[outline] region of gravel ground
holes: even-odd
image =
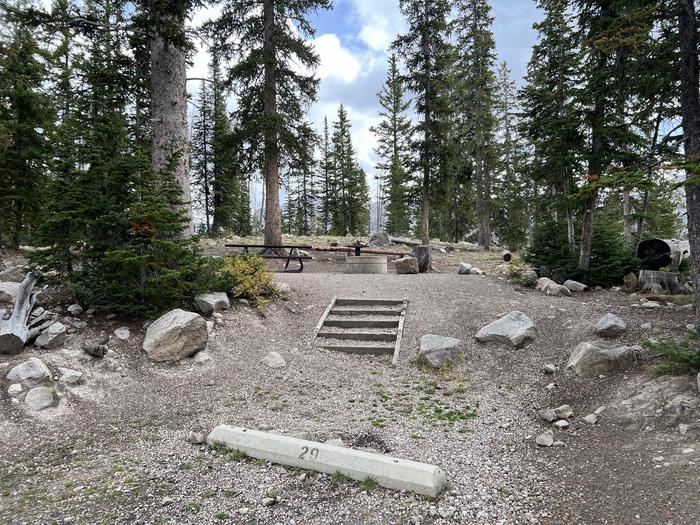
[[[30,351],[4,360],[13,365],[34,354],[51,366],[68,366],[86,371],[86,385],[63,391],[60,407],[32,417],[8,400],[5,372],[0,377],[0,523],[336,524],[549,523],[700,523],[700,488],[697,389],[679,415],[666,387],[642,399],[633,397],[655,381],[638,369],[623,376],[583,380],[559,372],[553,376],[543,374],[542,365],[554,362],[561,370],[575,345],[593,337],[592,326],[608,310],[626,319],[630,329],[621,340],[636,344],[643,336],[642,323],[651,322],[662,332],[677,332],[692,318],[686,309],[668,308],[651,312],[632,307],[637,298],[612,291],[591,292],[572,298],[556,298],[517,288],[496,277],[456,276],[453,264],[463,256],[446,256],[435,264],[444,273],[415,276],[348,276],[338,273],[338,256],[324,254],[307,273],[276,276],[292,286],[289,301],[272,303],[263,313],[241,304],[224,313],[225,323],[217,328],[207,350],[213,359],[207,364],[156,365],[147,361],[139,350],[143,335],[139,322],[95,319],[86,333],[75,337],[60,351]],[[381,489],[310,472],[291,469],[185,442],[190,430],[205,433],[223,423],[317,439],[341,438],[347,446],[440,465],[446,473],[450,487],[436,499]],[[409,299],[400,363],[392,366],[389,358],[343,355],[313,348],[311,339],[316,322],[333,296]],[[537,341],[519,350],[475,343],[473,337],[480,327],[517,308],[536,321]],[[426,370],[415,363],[418,338],[428,332],[462,339],[465,360],[445,372]],[[576,412],[571,429],[554,433],[566,446],[546,449],[535,446],[534,437],[548,428],[535,416],[536,409],[569,403]],[[81,338],[126,325],[133,333],[127,343],[115,343],[104,362],[86,361],[79,349]],[[271,371],[259,362],[270,351],[277,351],[287,359],[287,367]],[[578,422],[601,405],[609,406],[594,428]],[[684,436],[677,431],[679,421],[697,425]],[[653,359],[641,353],[642,370]],[[689,380],[674,395],[690,391]],[[265,497],[275,498],[273,506],[262,505]],[[485,268],[487,260],[469,260]],[[551,394],[544,386],[557,382]]]

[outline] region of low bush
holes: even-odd
[[[264,305],[269,296],[277,294],[274,288],[272,274],[268,269],[263,258],[253,255],[244,255],[244,256],[224,258],[217,273],[218,288],[227,292],[238,298],[245,298],[255,305]]]
[[[670,337],[662,337],[654,339],[649,339],[642,342],[643,346],[653,353],[662,355],[666,358],[667,362],[657,366],[655,370],[657,374],[683,375],[693,373],[700,371],[700,350],[698,336],[694,333],[690,333],[687,337],[681,340],[674,339]]]

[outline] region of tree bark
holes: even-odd
[[[627,247],[631,246],[633,241],[632,234],[632,225],[633,221],[632,212],[631,197],[629,188],[625,188],[623,191],[623,236],[624,242]]]
[[[698,26],[694,0],[679,0],[679,30],[681,67],[681,89],[680,98],[681,102],[682,124],[685,139],[684,144],[684,151],[686,162],[686,196],[690,250],[690,256],[694,272],[693,279],[697,323],[700,327],[700,186],[697,179],[700,175],[700,112],[700,66],[698,56]]]
[[[421,237],[422,244],[426,246],[430,244],[429,220],[430,214],[430,149],[431,151],[430,143],[433,138],[431,135],[431,120],[432,116],[430,102],[431,92],[430,77],[429,73],[430,67],[430,54],[428,38],[424,28],[421,36],[421,47],[423,54],[424,65],[425,69],[424,73],[425,77],[424,96],[425,104],[423,126],[424,137],[423,160],[422,206]],[[424,22],[427,23],[429,7],[429,1],[425,0],[424,5]]]
[[[21,352],[27,340],[29,331],[27,325],[30,313],[33,308],[36,295],[32,293],[32,290],[38,280],[41,276],[41,272],[36,270],[27,274],[20,286],[15,302],[13,313],[8,321],[2,321],[5,310],[0,310],[0,354],[8,354],[13,355]]]
[[[168,168],[174,169],[172,175],[182,191],[183,206],[189,219],[188,223],[183,229],[183,236],[192,235],[192,215],[189,173],[188,131],[187,126],[186,51],[176,43],[162,34],[157,22],[152,29],[150,37],[152,137],[152,168],[156,173]],[[174,156],[177,156],[177,163],[171,164]],[[184,35],[184,21],[182,22],[182,32]]]
[[[270,245],[281,245],[282,239],[281,210],[279,196],[279,140],[276,121],[277,115],[276,52],[275,43],[273,37],[275,9],[275,0],[264,0],[263,5],[264,29],[264,47],[263,52],[265,57],[263,99],[265,119],[264,142],[264,173],[266,190],[265,195],[265,210],[264,243]]]

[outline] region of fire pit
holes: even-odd
[[[358,256],[346,256],[345,273],[348,274],[387,274],[387,256],[367,255],[360,255]]]

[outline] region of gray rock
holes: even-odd
[[[216,312],[218,312],[230,308],[230,302],[226,292],[211,292],[213,293],[200,294],[195,297],[195,301],[196,309],[204,315],[209,316]]]
[[[87,322],[77,320],[72,322],[73,327],[78,330],[82,330],[86,328],[88,324]]]
[[[58,367],[57,369],[60,375],[59,382],[69,385],[75,385],[80,383],[83,377],[83,373],[81,372],[66,368]]]
[[[540,446],[546,447],[550,447],[554,444],[554,440],[552,431],[548,431],[541,434],[536,437],[536,444]]]
[[[547,374],[555,374],[557,371],[557,367],[553,364],[550,363],[543,366],[543,372]]]
[[[567,280],[563,283],[563,287],[564,286],[573,292],[583,292],[588,289],[588,286],[582,283],[572,280]]]
[[[458,269],[458,274],[461,275],[469,275],[472,268],[472,265],[468,263],[464,262],[461,262]]]
[[[448,363],[455,363],[460,352],[458,347],[462,342],[458,339],[430,334],[421,337],[420,342],[420,347],[418,355],[418,360],[433,367],[438,368],[443,366]]]
[[[273,281],[273,285],[279,294],[285,295],[289,295],[290,291],[291,293],[291,288],[289,284],[284,282],[277,281]]]
[[[284,358],[280,354],[276,352],[270,352],[263,358],[261,362],[266,366],[270,368],[275,369],[281,368],[286,366],[286,362]]]
[[[562,405],[554,410],[555,414],[556,414],[557,418],[563,419],[567,419],[573,416],[574,412],[570,405]]]
[[[83,346],[83,351],[87,354],[97,358],[103,358],[108,351],[108,346],[100,341],[85,342]]]
[[[553,296],[571,296],[571,290],[564,286],[556,283],[555,281],[546,277],[543,277],[537,280],[536,290],[547,294]]]
[[[75,316],[79,315],[83,312],[83,308],[78,304],[73,304],[67,307],[67,312],[72,315]]]
[[[208,334],[205,320],[199,314],[178,309],[174,309],[160,317],[149,326],[143,345],[143,349],[151,360],[159,362],[175,362],[205,349],[208,341]]]
[[[599,337],[608,338],[614,338],[623,335],[627,330],[627,325],[623,320],[613,313],[607,313],[599,320],[595,327],[595,332]]]
[[[538,411],[537,414],[539,418],[548,423],[551,423],[557,420],[557,416],[554,410],[550,408],[546,408]]]
[[[31,313],[31,317],[37,317],[41,315],[45,312],[45,309],[42,307],[37,307],[33,309]]]
[[[679,431],[681,435],[686,435],[687,433],[690,429],[690,425],[681,423],[681,424],[678,425]]]
[[[9,396],[16,396],[20,394],[23,390],[22,384],[18,383],[14,383],[9,386],[9,387],[7,391]]]
[[[206,439],[204,435],[198,432],[191,431],[186,438],[186,442],[192,444],[197,444],[197,445],[205,443]]]
[[[414,257],[418,260],[419,272],[422,273],[428,272],[431,268],[431,250],[429,245],[420,245],[414,247],[412,253]]]
[[[579,344],[573,352],[568,361],[567,368],[573,370],[577,375],[587,377],[596,377],[600,375],[606,375],[618,371],[626,370],[634,365],[636,358],[633,348],[609,342],[601,341],[590,341]]]
[[[507,343],[517,348],[535,339],[535,329],[533,321],[523,313],[518,311],[513,311],[494,322],[480,329],[476,335],[476,339],[481,342],[486,342],[491,341]]]
[[[55,322],[42,332],[40,336],[36,339],[35,344],[38,347],[49,349],[53,349],[63,345],[66,339],[67,329],[63,323],[59,322]]]
[[[596,414],[589,414],[583,418],[583,422],[590,425],[594,425],[598,422],[598,418]]]
[[[35,411],[40,411],[56,405],[56,401],[53,389],[49,387],[45,387],[36,387],[30,390],[25,397],[24,401],[28,408]]]
[[[261,500],[261,504],[264,506],[272,506],[277,501],[273,498],[269,497],[266,497]]]
[[[114,335],[119,339],[123,341],[127,341],[130,337],[130,331],[128,327],[121,327],[114,330]]]
[[[345,445],[342,439],[338,438],[332,438],[334,439],[329,439],[325,441],[325,445],[326,444],[339,447],[345,447]]]
[[[211,361],[211,357],[207,352],[201,351],[194,355],[193,360],[194,364],[204,365],[210,361]]]
[[[419,266],[418,259],[409,255],[405,255],[400,258],[395,259],[394,262],[397,274],[403,274],[401,275],[412,274],[419,274]]]
[[[381,231],[375,233],[371,235],[369,240],[369,244],[375,246],[390,246],[392,243],[389,236],[386,232]]]
[[[557,421],[553,424],[558,428],[561,429],[565,429],[569,427],[571,425],[570,424],[567,420],[563,419]]]
[[[655,301],[647,301],[641,304],[641,308],[646,309],[658,309],[662,307],[663,306],[659,303]]]
[[[0,303],[7,303],[12,304],[15,302],[19,289],[20,283],[16,282],[0,282]]]
[[[215,324],[214,321],[212,321],[208,320],[207,322],[206,320],[207,329],[209,337],[211,337],[213,334],[215,328]]]
[[[9,371],[7,375],[7,379],[14,382],[18,382],[27,385],[33,386],[47,379],[50,381],[51,375],[51,371],[39,358],[31,357],[21,364],[16,366]]]
[[[653,328],[652,324],[650,323],[645,323],[641,325],[641,328],[644,330],[652,330]]]
[[[477,267],[472,267],[470,270],[470,274],[473,275],[485,275],[486,272]]]

